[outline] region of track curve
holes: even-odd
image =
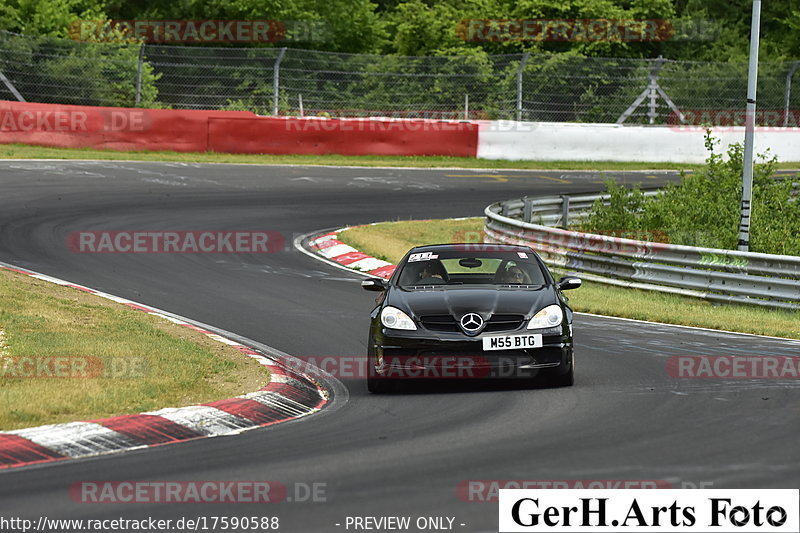
[[[731,354],[799,354],[800,344],[770,339],[580,316],[575,323],[579,383],[572,389],[523,390],[502,384],[485,390],[463,385],[396,396],[369,396],[361,382],[345,381],[351,400],[338,409],[301,422],[219,439],[0,473],[0,515],[38,518],[44,510],[53,518],[171,517],[278,515],[284,531],[338,531],[347,515],[453,516],[459,531],[484,531],[496,528],[496,507],[489,503],[463,502],[455,492],[463,480],[661,479],[673,485],[711,483],[717,488],[789,487],[800,483],[800,450],[795,443],[800,424],[800,404],[796,382],[733,382],[674,380],[664,370],[668,355]],[[399,218],[475,216],[488,202],[528,194],[596,191],[606,176],[596,172],[479,171],[40,161],[0,162],[0,260],[90,286],[221,327],[295,355],[346,355],[363,353],[372,297],[358,288],[358,277],[313,261],[291,249],[292,236],[324,228]],[[287,485],[325,483],[326,503],[279,503],[253,511],[253,505],[79,504],[70,499],[67,487],[81,480],[275,480]],[[285,252],[264,255],[76,254],[68,250],[65,237],[74,230],[268,230],[281,232],[288,242]],[[614,173],[617,181],[657,185],[675,177],[671,174]]]

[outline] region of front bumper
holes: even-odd
[[[459,334],[432,332],[423,329],[415,331],[402,331],[380,328],[373,337],[374,344],[371,348],[373,370],[377,376],[407,378],[526,378],[535,376],[541,369],[553,369],[559,373],[568,370],[572,357],[572,338],[564,332],[560,333],[550,330],[542,336],[543,346],[538,348],[483,351],[482,336],[469,337]],[[534,330],[518,330],[500,333],[492,333],[486,336],[538,333]]]

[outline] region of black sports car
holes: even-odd
[[[372,313],[368,347],[368,389],[372,392],[384,392],[393,388],[398,380],[412,378],[476,378],[491,377],[532,378],[544,370],[554,385],[569,386],[574,383],[574,365],[572,327],[573,313],[561,291],[580,287],[581,279],[568,276],[556,282],[539,256],[530,247],[487,244],[441,244],[413,248],[404,257],[389,280],[371,279],[362,282],[363,289],[382,292]]]

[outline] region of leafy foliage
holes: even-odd
[[[0,29],[33,35],[66,36],[69,24],[76,19],[110,20],[205,19],[260,19],[322,21],[330,28],[330,39],[284,42],[274,45],[356,53],[382,53],[406,55],[437,55],[463,53],[476,48],[488,53],[549,52],[601,57],[656,57],[660,55],[673,59],[714,60],[743,60],[747,57],[751,6],[750,0],[733,4],[727,0],[324,0],[211,0],[201,2],[190,0],[6,0],[0,4]],[[467,42],[458,35],[459,22],[466,19],[567,19],[664,20],[675,28],[675,34],[667,40],[632,42],[605,40],[589,40],[574,42],[510,41]],[[795,0],[770,0],[762,5],[762,58],[766,60],[797,59],[800,55],[800,8]]]
[[[611,197],[609,206],[598,200],[593,206],[589,218],[581,225],[583,230],[596,233],[613,234],[643,233],[653,236],[653,240],[686,245],[726,249],[735,249],[737,245],[744,152],[742,145],[737,143],[728,147],[726,157],[716,151],[718,142],[707,132],[705,145],[709,152],[704,171],[683,176],[679,184],[670,184],[657,196],[646,198],[638,187],[631,190],[611,182],[606,184]],[[775,254],[800,255],[800,200],[792,194],[793,184],[791,179],[783,180],[773,178],[777,158],[762,154],[754,167],[753,198],[750,251]]]
[[[254,20],[305,21],[322,24],[324,33],[271,43],[215,43],[178,46],[145,46],[141,105],[201,108],[243,108],[261,111],[272,111],[272,66],[279,48],[290,48],[282,65],[279,109],[284,113],[296,108],[300,94],[312,113],[332,112],[330,108],[360,110],[461,112],[467,94],[476,118],[511,119],[516,117],[516,82],[523,51],[532,54],[522,70],[523,120],[614,122],[645,87],[652,65],[640,59],[662,56],[682,62],[669,62],[661,68],[659,82],[680,109],[730,109],[740,106],[744,90],[751,7],[750,0],[736,5],[720,0],[280,0],[4,0],[0,2],[0,29],[32,36],[69,37],[77,20]],[[119,45],[75,47],[1,42],[0,69],[33,99],[44,92],[49,101],[111,105],[133,105],[139,44],[122,35]],[[474,19],[509,20],[542,19],[555,21],[593,19],[662,21],[674,30],[662,40],[604,40],[553,41],[488,39],[472,40],[465,37],[465,21]],[[783,110],[785,79],[793,60],[800,59],[800,8],[795,0],[771,0],[763,4],[759,108]],[[791,91],[790,107],[797,109],[800,91]],[[638,111],[628,122],[648,120]],[[327,52],[382,55],[337,56]],[[662,105],[662,116],[670,111]]]

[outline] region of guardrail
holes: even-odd
[[[520,219],[525,222],[561,227],[567,230],[570,222],[584,219],[594,202],[600,198],[607,199],[609,195],[599,194],[586,194],[582,195],[565,195],[545,197],[526,197],[500,202],[502,216]],[[649,190],[644,192],[644,196],[653,196],[658,194],[659,190]]]
[[[485,210],[485,242],[521,244],[533,247],[548,265],[581,273],[582,278],[603,283],[700,297],[711,301],[743,303],[789,309],[800,309],[800,257],[687,246],[635,240],[567,230],[568,224],[585,217],[590,206],[598,199],[608,199],[608,195],[582,195],[524,198],[491,204]],[[659,191],[646,191],[646,195],[656,195]]]

